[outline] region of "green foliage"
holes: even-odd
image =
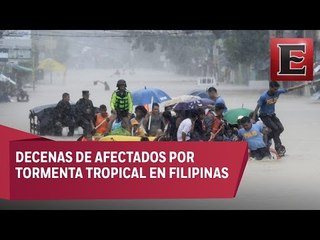
[[[179,38],[171,38],[171,39],[167,37],[163,39],[159,42],[162,47],[162,50],[165,51],[165,55],[172,63],[176,65],[179,73],[187,73],[192,74],[192,72],[188,72],[190,68],[195,70],[197,62],[202,62],[207,55],[210,50],[211,46],[213,43],[213,39],[200,37],[198,38],[183,37]]]
[[[269,31],[265,30],[236,30],[232,31],[220,30],[213,30],[211,31],[149,31],[139,32],[131,31],[131,36],[129,40],[132,44],[133,49],[143,48],[144,51],[153,52],[157,49],[164,53],[166,57],[171,63],[175,65],[178,73],[191,75],[212,74],[213,70],[213,47],[217,39],[223,39],[224,45],[222,50],[219,45],[220,50],[218,56],[222,58],[224,54],[229,66],[239,73],[239,82],[246,81],[249,69],[252,64],[259,69],[269,56]],[[239,69],[239,63],[243,66]],[[218,72],[219,68],[213,71]]]
[[[167,59],[176,66],[177,71],[180,73],[195,75],[200,73],[197,67],[199,63],[203,63],[208,56],[217,37],[215,33],[206,31],[206,34],[203,34],[199,31],[163,31],[159,32],[149,31],[137,34],[137,32],[132,31],[129,40],[132,44],[133,49],[143,48],[146,51],[153,52],[157,49],[164,53]],[[222,32],[217,32],[217,35],[221,36]]]
[[[226,50],[225,53],[227,59],[231,64],[236,65],[239,63],[249,65],[256,62],[267,58],[269,54],[269,32],[266,30],[237,30],[235,31],[231,31],[231,33],[224,42],[224,46]]]

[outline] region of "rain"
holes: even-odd
[[[319,31],[288,30],[274,31],[261,30],[257,31],[234,31],[228,30],[196,31],[168,30],[140,31],[66,30],[0,30],[0,124],[30,133],[30,110],[45,105],[57,104],[61,99],[62,94],[66,92],[70,94],[70,102],[74,104],[82,97],[82,91],[87,90],[95,107],[105,104],[109,114],[111,96],[119,79],[124,79],[130,92],[139,90],[157,88],[165,92],[172,99],[178,98],[189,99],[192,92],[205,96],[207,88],[214,86],[225,101],[229,109],[238,108],[254,109],[261,93],[268,89],[269,73],[269,41],[271,37],[313,37],[315,42],[315,65],[319,66],[319,50],[320,35]],[[287,150],[286,155],[279,160],[249,160],[240,184],[237,195],[234,199],[206,199],[123,201],[101,201],[97,202],[83,201],[67,205],[71,209],[320,209],[320,164],[317,150],[320,130],[319,120],[320,114],[319,85],[315,84],[281,96],[276,105],[276,112],[285,128],[281,138]],[[6,203],[8,208],[60,209],[61,205],[51,202],[32,206],[22,203]],[[44,137],[59,141],[76,141],[83,133],[82,128],[76,128],[73,136],[67,136],[68,128],[63,128],[62,136],[44,135]],[[282,83],[284,88],[298,84],[298,82]],[[315,76],[319,77],[320,67],[315,67]],[[165,100],[159,104],[162,112],[166,104]],[[210,149],[203,149],[210,154],[215,155]]]

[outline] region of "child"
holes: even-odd
[[[100,112],[95,115],[94,120],[95,124],[95,128],[93,132],[95,138],[100,138],[108,134],[108,127],[110,119],[108,117],[107,109],[106,105],[102,104],[101,106],[100,104],[99,110]]]

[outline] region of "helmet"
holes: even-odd
[[[125,87],[127,87],[126,82],[125,80],[122,79],[118,80],[117,85],[118,88],[120,85],[125,85]]]

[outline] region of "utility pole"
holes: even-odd
[[[31,47],[32,63],[32,81],[33,91],[35,91],[35,38],[34,36],[35,32],[33,29],[31,32]]]
[[[318,59],[317,55],[319,43],[320,37],[319,30],[314,30],[314,62],[316,63]]]
[[[39,60],[38,51],[38,43],[39,39],[36,30],[32,30],[31,33],[31,44],[32,50],[31,48],[32,60],[32,77],[33,87],[33,91],[35,91],[36,75],[36,71],[38,64]]]
[[[34,55],[34,50],[32,50],[32,77],[33,87],[33,91],[35,91],[35,56],[34,58],[35,53]]]

